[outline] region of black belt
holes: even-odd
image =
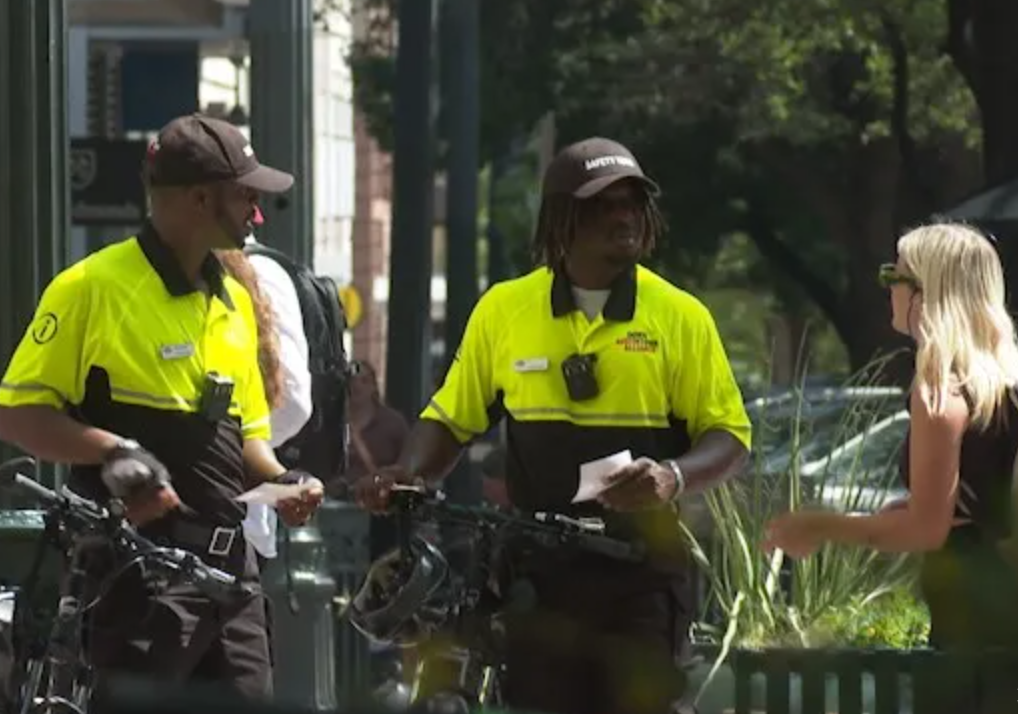
[[[245,537],[241,526],[233,527],[215,526],[199,523],[178,520],[170,527],[167,539],[173,543],[193,552],[201,557],[210,556],[217,558],[227,558],[237,552],[237,547],[245,542]]]

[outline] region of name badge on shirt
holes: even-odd
[[[531,372],[536,372],[547,371],[549,364],[549,360],[545,357],[537,358],[519,359],[513,362],[513,367],[515,371],[520,373]]]
[[[165,360],[173,360],[187,358],[193,356],[195,352],[194,345],[189,343],[184,344],[166,345],[160,347],[160,356]]]

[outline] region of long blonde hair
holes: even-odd
[[[1018,349],[1014,323],[1006,308],[1003,270],[998,254],[989,239],[971,226],[953,223],[937,223],[912,230],[898,240],[898,253],[905,266],[920,283],[922,304],[914,387],[926,387],[932,412],[941,414],[950,390],[962,388],[970,408],[970,422],[976,429],[987,429],[1012,387],[1018,386]]]

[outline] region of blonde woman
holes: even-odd
[[[881,268],[881,281],[890,291],[893,327],[916,340],[915,376],[909,399],[911,419],[908,438],[902,450],[901,472],[910,493],[909,498],[871,516],[853,516],[821,511],[800,511],[779,516],[768,525],[766,548],[780,548],[793,557],[807,557],[826,542],[862,545],[883,551],[924,553],[920,584],[931,613],[931,645],[942,648],[1018,647],[1018,580],[1000,554],[1000,542],[1011,535],[1010,489],[1018,439],[1018,413],[1012,395],[1018,380],[1018,350],[1013,323],[1006,308],[1003,270],[992,241],[969,226],[937,223],[913,230],[899,240],[897,263]]]

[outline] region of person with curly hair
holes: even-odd
[[[282,366],[280,359],[280,342],[276,330],[276,320],[271,303],[259,286],[257,273],[251,262],[243,252],[238,250],[217,251],[217,257],[229,274],[246,288],[252,299],[258,333],[258,361],[270,410],[278,408],[282,402],[283,380]]]
[[[229,273],[249,291],[254,306],[258,332],[258,356],[267,398],[271,411],[272,437],[270,445],[276,448],[300,432],[311,416],[313,407],[308,356],[309,352],[297,292],[288,274],[275,260],[259,255],[249,256],[242,250],[223,250],[216,255]],[[264,567],[266,560],[277,556],[276,534],[277,519],[271,507],[253,503],[248,505],[248,512],[244,523],[245,535],[257,551]],[[256,211],[254,226],[261,225],[263,221],[260,211]]]

